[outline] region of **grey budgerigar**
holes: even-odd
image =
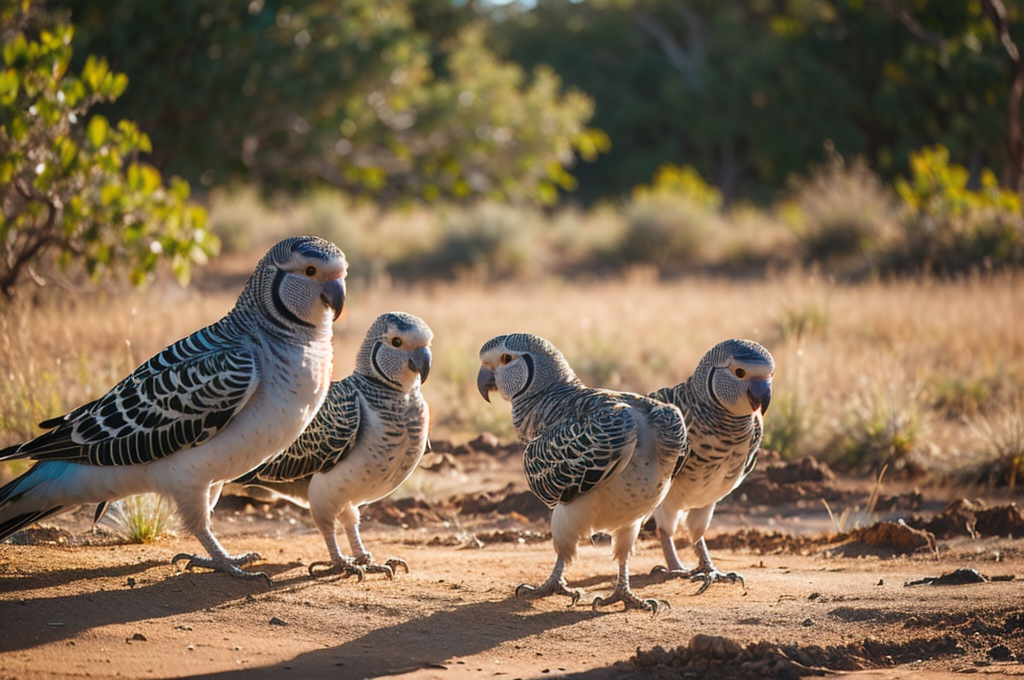
[[[763,430],[763,418],[770,404],[775,363],[770,353],[758,343],[747,340],[731,339],[718,344],[704,355],[690,379],[680,384],[651,393],[651,397],[679,407],[687,422],[689,456],[665,498],[653,514],[668,566],[655,569],[673,575],[704,581],[697,594],[704,592],[715,580],[743,581],[736,573],[723,574],[714,567],[704,538],[717,502],[734,490],[755,467]],[[690,570],[681,565],[674,543],[675,528],[683,517],[698,560],[697,568]]]
[[[589,388],[580,381],[563,356],[550,342],[529,334],[499,335],[481,348],[478,387],[485,400],[493,390],[511,402],[513,426],[525,448],[523,461],[527,480],[532,491],[552,510],[551,527],[557,560],[550,578],[539,587],[519,585],[516,596],[535,597],[551,594],[569,595],[576,603],[583,591],[569,589],[562,571],[576,557],[578,541],[598,531],[608,531],[613,539],[613,552],[620,566],[613,595],[593,600],[594,607],[623,601],[625,608],[658,610],[658,600],[642,600],[630,591],[628,560],[643,520],[654,510],[668,489],[673,474],[684,463],[686,431],[679,409],[640,395]]]
[[[333,370],[332,326],[344,307],[347,264],[343,253],[327,240],[307,236],[280,241],[261,259],[230,313],[220,320],[167,347],[113,387],[106,395],[40,425],[49,431],[29,441],[0,451],[0,460],[28,458],[38,462],[27,472],[0,488],[0,540],[36,521],[84,503],[105,503],[131,495],[152,491],[174,500],[183,527],[196,536],[210,556],[178,555],[172,561],[223,571],[236,576],[267,576],[238,568],[259,558],[254,553],[230,556],[210,531],[210,513],[225,482],[255,467],[293,441],[317,413],[328,391]]]
[[[361,542],[359,531],[360,506],[380,499],[395,491],[417,466],[428,446],[429,409],[419,389],[430,371],[432,331],[422,319],[399,311],[380,315],[368,331],[358,353],[354,374],[332,384],[324,406],[299,438],[284,451],[235,481],[245,485],[263,488],[309,508],[314,521],[325,540],[332,562],[310,564],[311,575],[319,566],[330,565],[328,570],[363,576],[364,572],[383,572],[390,578],[396,565],[409,570],[404,560],[392,558],[379,566]],[[340,517],[354,556],[348,557],[340,552],[335,530]]]

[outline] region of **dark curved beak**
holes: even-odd
[[[339,317],[343,309],[346,296],[346,289],[344,280],[340,278],[325,281],[321,295],[321,300],[329,307],[333,310],[333,319],[336,321]]]
[[[486,366],[481,366],[477,378],[477,386],[480,393],[486,401],[490,402],[489,395],[490,391],[496,391],[497,387],[495,381],[494,372]]]
[[[771,402],[772,390],[771,379],[755,379],[750,381],[748,385],[747,396],[753,410],[760,410],[763,416],[767,411]]]
[[[421,384],[425,383],[430,372],[432,361],[432,355],[429,347],[424,346],[416,349],[412,353],[409,360],[409,369],[420,374]]]

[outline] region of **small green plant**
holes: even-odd
[[[110,503],[100,522],[109,527],[126,541],[130,543],[140,544],[153,542],[173,533],[174,523],[174,507],[172,502],[159,495],[150,493],[128,497],[124,499]]]
[[[972,424],[972,429],[979,453],[984,459],[982,481],[997,486],[1004,486],[1012,489],[1024,482],[1024,400],[1018,399],[1012,408],[994,417],[980,416]]]
[[[777,451],[784,460],[795,460],[804,455],[805,443],[811,429],[811,420],[803,401],[798,393],[790,393],[774,397],[770,412],[765,416],[762,443],[762,449],[766,450]]]
[[[932,408],[948,420],[957,420],[976,416],[983,411],[986,404],[990,400],[989,388],[982,379],[963,376],[956,376],[950,377],[938,376],[931,383],[931,391],[933,395],[931,402]]]
[[[890,466],[897,472],[901,472],[907,467],[911,456],[918,444],[922,426],[921,416],[917,404],[918,388],[900,389],[890,383],[869,390],[853,399],[842,418],[834,450],[833,464],[848,470],[877,471]]]
[[[787,307],[782,310],[776,323],[778,337],[783,342],[793,340],[798,343],[806,337],[825,334],[831,320],[830,314],[826,305],[814,302],[810,302],[800,307]]]

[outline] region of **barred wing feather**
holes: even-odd
[[[567,420],[542,434],[527,445],[524,454],[524,466],[530,488],[548,507],[553,508],[559,503],[568,503],[578,495],[585,493],[605,479],[620,465],[628,464],[638,440],[637,426],[627,405],[621,404],[613,408],[597,411]]]
[[[258,364],[252,351],[238,346],[213,348],[204,334],[215,333],[212,327],[168,347],[119,383],[106,395],[67,414],[41,423],[52,430],[20,446],[0,451],[0,460],[26,457],[38,460],[66,460],[100,466],[116,466],[146,464],[207,441],[225,427],[246,404],[256,389],[259,377]]]

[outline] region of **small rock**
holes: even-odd
[[[144,642],[148,640],[143,634],[139,633],[134,633],[130,638],[126,638],[126,642],[130,643],[134,641],[139,641]]]
[[[126,581],[129,588],[134,588],[136,584],[136,579],[135,581],[134,577],[129,576]]]
[[[1011,659],[1013,655],[1010,649],[1006,645],[1000,644],[988,649],[988,657],[996,661],[1006,661]]]
[[[809,627],[813,625],[814,625],[814,623],[812,619],[808,618],[803,621],[801,625],[805,627]]]
[[[289,624],[282,619],[274,615],[269,621],[269,625],[285,626]]]

